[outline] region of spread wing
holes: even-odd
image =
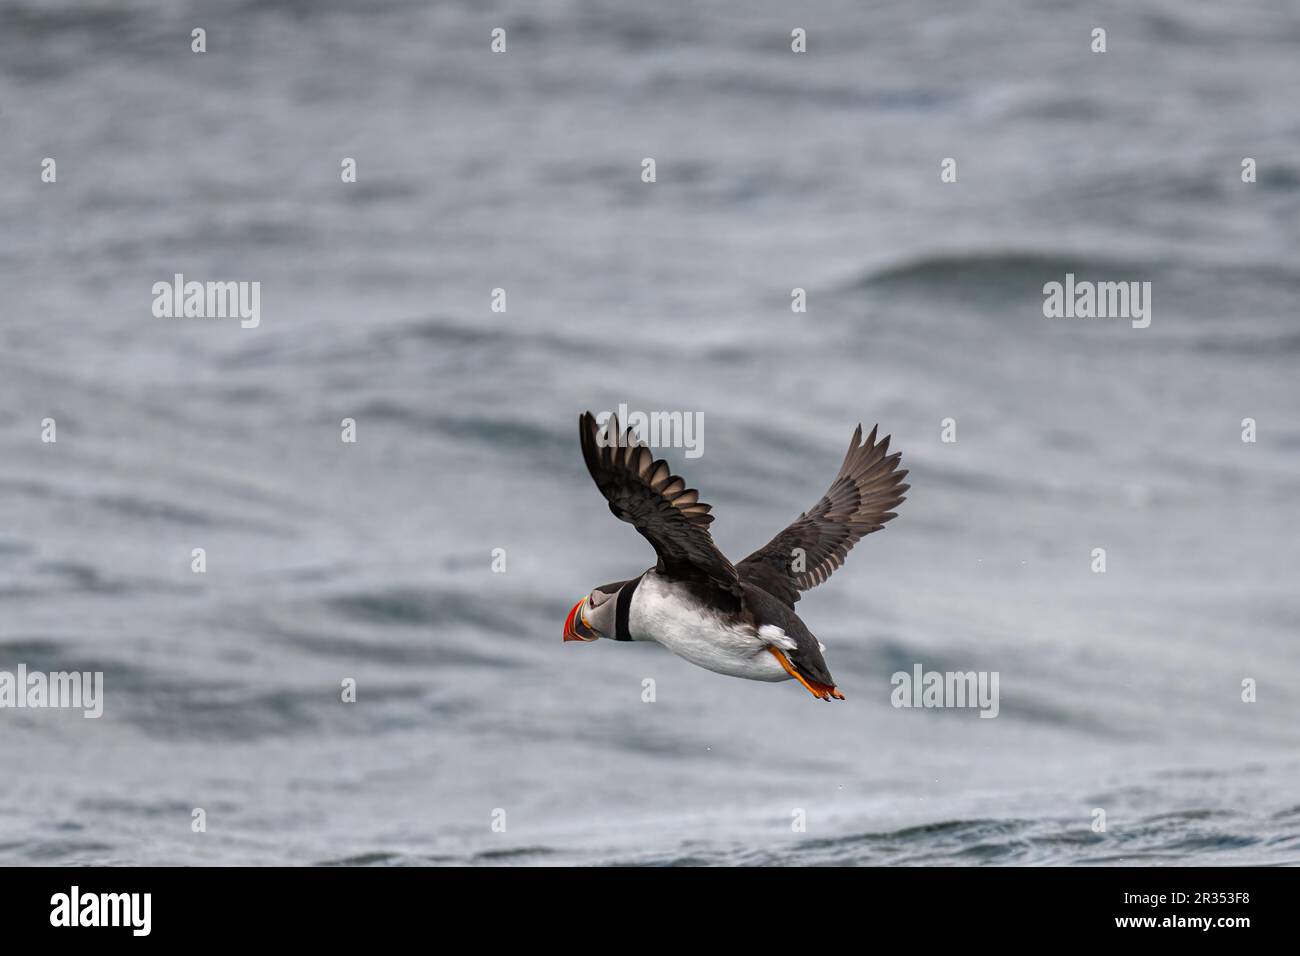
[[[850,549],[862,536],[881,529],[884,523],[897,516],[891,509],[898,507],[910,485],[900,483],[909,472],[897,469],[902,453],[887,455],[890,437],[886,436],[878,445],[875,441],[877,430],[874,426],[865,443],[861,443],[861,428],[859,424],[839,472],[827,492],[811,510],[801,515],[769,543],[737,564],[737,570],[746,583],[752,583],[793,607],[801,593],[825,581],[844,561]]]
[[[602,428],[589,411],[580,417],[579,427],[583,455],[590,474],[616,517],[632,524],[652,544],[658,556],[658,570],[670,576],[706,586],[724,595],[724,603],[738,606],[743,594],[737,571],[715,545],[709,532],[711,506],[700,501],[696,489],[688,489],[681,478],[673,476],[666,462],[654,459],[649,449],[636,439],[632,430],[621,432],[613,414]]]

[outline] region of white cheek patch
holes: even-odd
[[[614,634],[616,622],[615,617],[616,601],[611,599],[606,601],[598,607],[592,609],[589,615],[589,626],[595,630],[603,636],[611,638],[615,636]]]

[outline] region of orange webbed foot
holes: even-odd
[[[801,683],[813,696],[825,701],[832,699],[845,700],[844,696],[835,685],[827,685],[804,677],[794,666],[782,651],[777,648],[769,646],[767,650],[774,655],[789,675]]]

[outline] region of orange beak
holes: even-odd
[[[565,641],[576,641],[589,642],[597,640],[601,636],[587,621],[582,610],[587,598],[583,598],[570,611],[565,621],[564,636]]]
[[[572,641],[580,641],[585,640],[578,633],[575,626],[580,610],[586,599],[584,598],[575,604],[568,614],[565,621],[563,638],[565,642]]]

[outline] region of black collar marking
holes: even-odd
[[[616,626],[614,639],[620,641],[632,641],[628,625],[631,599],[643,576],[643,575],[632,580],[619,590],[616,601]]]

